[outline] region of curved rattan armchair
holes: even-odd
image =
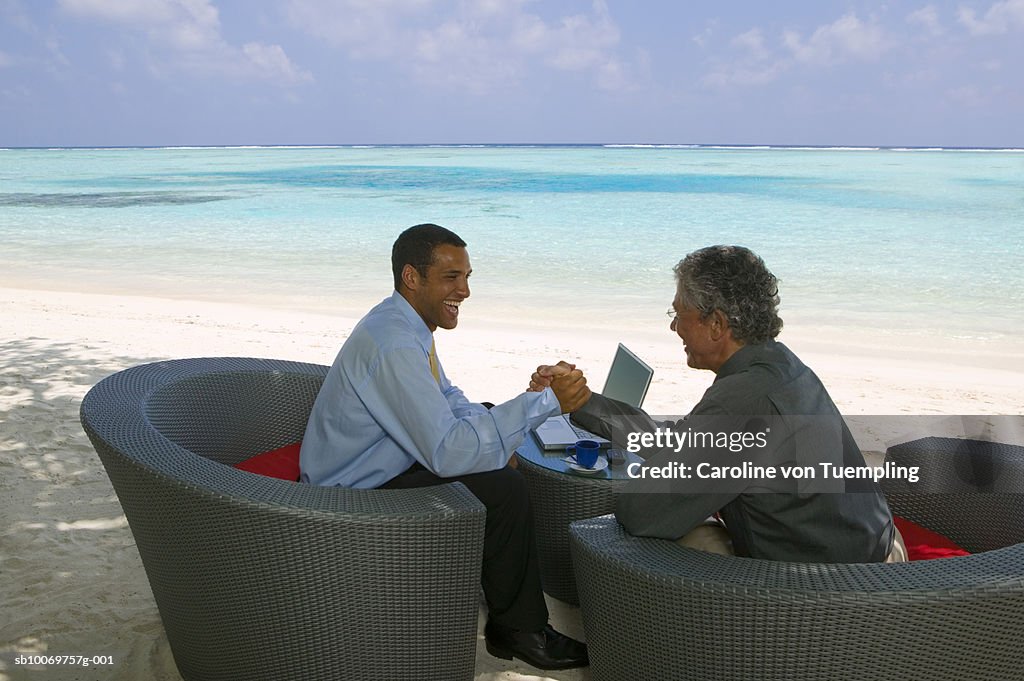
[[[327,370],[325,366],[246,358],[210,358],[168,361],[134,367],[105,378],[85,396],[80,419],[109,475],[134,535],[180,674],[187,680],[290,679],[471,679],[474,671],[485,509],[461,483],[413,490],[356,490],[317,487],[255,475],[230,467],[248,457],[298,441]]]
[[[1024,665],[1020,664],[1021,633],[1024,629],[1024,543],[1024,502],[1019,449],[985,445],[979,448],[999,463],[1003,492],[969,492],[974,482],[964,466],[949,462],[967,452],[963,446],[932,439],[890,450],[888,457],[895,462],[915,462],[956,480],[930,479],[941,493],[919,493],[898,487],[885,489],[893,512],[946,535],[977,555],[899,564],[797,564],[723,556],[685,548],[668,541],[633,537],[625,533],[612,515],[574,522],[570,529],[571,545],[594,681],[637,679],[865,680],[886,678],[959,681],[1024,678]]]

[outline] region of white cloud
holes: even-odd
[[[713,36],[713,28],[709,25],[704,28],[704,30],[697,34],[691,36],[691,41],[699,47],[704,48],[709,45]]]
[[[756,27],[733,37],[729,42],[729,47],[732,51],[727,58],[716,60],[713,69],[701,79],[704,84],[713,88],[726,88],[736,86],[764,85],[775,80],[788,69],[792,60],[774,55],[767,43],[762,29]]]
[[[594,2],[594,17],[586,15],[575,15],[562,18],[559,25],[547,32],[547,42],[542,47],[542,51],[549,55],[547,61],[557,68],[574,71],[587,69],[594,66],[603,67],[608,64],[611,52],[620,41],[620,32],[610,17],[605,2]]]
[[[16,28],[29,35],[37,35],[41,32],[30,17],[23,5],[19,0],[0,0],[0,17],[5,25]]]
[[[90,16],[94,18],[131,24],[142,23],[158,23],[169,20],[174,16],[173,3],[167,0],[59,0],[58,5],[62,10],[81,16]]]
[[[54,62],[62,66],[66,66],[70,65],[70,61],[62,51],[59,43],[56,38],[52,37],[44,39],[44,44],[53,61]]]
[[[937,37],[943,34],[944,30],[938,17],[938,13],[936,9],[933,5],[927,5],[907,15],[906,20],[911,25],[919,26],[924,29],[927,34]]]
[[[973,107],[985,105],[987,99],[977,87],[973,85],[967,85],[956,88],[950,89],[946,91],[946,96],[950,99],[961,104]]]
[[[0,109],[7,108],[14,110],[25,103],[33,100],[33,93],[26,85],[16,85],[18,86],[0,89]]]
[[[153,47],[163,51],[151,68],[157,72],[184,69],[191,72],[222,75],[240,79],[262,79],[284,85],[288,85],[312,80],[312,76],[292,63],[280,46],[251,42],[239,47],[231,45],[222,36],[218,9],[208,0],[59,0],[60,9],[73,16],[105,23],[116,24],[145,34]]]
[[[589,75],[598,86],[613,89],[634,78],[635,65],[617,54],[621,35],[603,0],[594,1],[590,11],[548,20],[528,10],[527,0],[470,0],[456,3],[449,0],[290,0],[287,11],[290,21],[306,33],[345,50],[351,58],[391,62],[420,81],[432,85],[447,85],[483,92],[515,83],[527,77],[532,68],[544,68]]]
[[[918,87],[932,87],[943,82],[944,77],[948,75],[940,70],[933,68],[926,67],[921,69],[913,70],[897,73],[886,73],[885,82],[888,86],[893,87],[913,86]]]
[[[729,42],[730,52],[725,57],[714,59],[711,70],[701,79],[704,84],[714,88],[724,88],[736,86],[758,86],[774,82],[798,65],[813,68],[822,68],[851,61],[874,61],[894,44],[876,22],[864,23],[855,14],[847,14],[833,22],[819,27],[806,40],[796,31],[783,31],[779,45],[771,45],[762,28],[756,27],[735,36]]]
[[[1004,0],[993,4],[980,19],[973,9],[964,7],[959,8],[958,17],[960,23],[964,25],[972,35],[978,36],[1002,34],[1015,30],[1024,29],[1024,0]]]
[[[403,63],[418,81],[431,85],[453,89],[462,89],[477,93],[488,92],[494,85],[515,81],[522,77],[523,65],[508,56],[490,49],[487,37],[474,33],[464,23],[457,21],[446,21],[434,29],[414,32],[407,58]]]
[[[613,91],[623,91],[635,89],[637,85],[631,68],[616,58],[612,58],[602,63],[598,68],[596,79],[598,86],[606,90]]]
[[[706,85],[717,88],[737,86],[764,85],[773,82],[788,69],[789,65],[784,60],[760,65],[750,65],[734,64],[719,68],[706,75],[701,81]]]
[[[297,68],[291,61],[279,45],[266,45],[261,43],[251,42],[243,45],[242,52],[259,73],[265,74],[273,79],[288,82],[298,82],[311,80],[312,76],[308,73]]]
[[[818,27],[806,42],[797,32],[789,31],[784,33],[783,42],[797,61],[810,64],[825,65],[851,61],[868,61],[876,59],[891,46],[881,27],[874,23],[865,24],[853,13],[844,16],[830,24]]]
[[[0,68],[8,67],[14,65],[14,60],[15,59],[0,49]]]
[[[370,59],[396,56],[407,52],[411,35],[427,10],[431,8],[433,0],[290,0],[285,9],[290,22],[312,36],[333,45],[345,48],[352,57]]]
[[[91,19],[107,23],[115,23],[146,32],[151,39],[177,49],[194,50],[216,46],[221,40],[219,14],[216,8],[206,0],[59,0],[59,8],[74,16]]]
[[[759,60],[768,58],[769,53],[766,47],[763,32],[758,28],[754,28],[733,38],[730,42],[732,46],[748,52],[751,57]]]

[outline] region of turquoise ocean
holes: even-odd
[[[758,251],[780,279],[783,318],[792,323],[1014,342],[1024,337],[1024,152],[1007,150],[725,147],[653,145],[535,146],[478,145],[213,148],[0,149],[0,285],[231,301],[358,316],[391,291],[390,246],[402,228],[432,221],[456,230],[468,243],[474,271],[469,313],[486,317],[561,321],[573,327],[662,324],[674,290],[671,267],[690,250],[715,243],[738,243]]]

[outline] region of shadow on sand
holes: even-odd
[[[177,680],[177,675],[149,587],[130,532],[117,499],[98,458],[79,423],[79,407],[86,392],[103,377],[121,369],[160,358],[110,355],[95,348],[31,337],[4,342],[0,352],[0,517],[4,518],[0,527],[0,599],[6,612],[0,619],[0,679],[37,678],[145,678]],[[17,654],[113,656],[113,664],[36,667],[13,664]]]

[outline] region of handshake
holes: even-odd
[[[554,365],[540,365],[532,375],[527,391],[534,392],[540,392],[550,386],[559,402],[561,413],[569,413],[578,410],[590,399],[591,391],[586,384],[586,379],[581,370],[576,369],[576,365],[561,361]]]

